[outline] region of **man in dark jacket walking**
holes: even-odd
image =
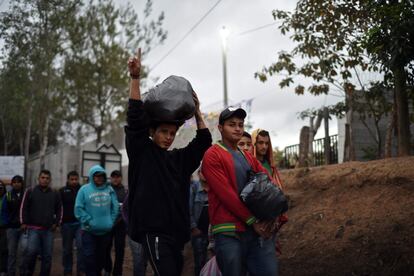
[[[183,263],[182,251],[184,244],[190,239],[189,203],[189,187],[191,174],[197,169],[204,154],[211,144],[211,135],[204,122],[199,107],[198,97],[193,93],[196,110],[195,118],[198,130],[195,138],[186,148],[168,151],[175,138],[179,125],[166,122],[154,123],[143,108],[139,86],[140,68],[140,49],[137,56],[129,60],[128,65],[131,78],[130,87],[130,96],[127,114],[126,139],[126,147],[129,160],[129,232],[131,239],[142,244],[156,275],[180,275]]]
[[[19,243],[22,233],[19,215],[20,213],[20,209],[23,196],[23,189],[24,181],[22,176],[16,174],[11,180],[12,190],[6,193],[5,199],[3,201],[3,205],[1,214],[3,219],[7,224],[7,237],[8,259],[8,275],[12,276],[16,275],[16,270],[17,252]]]
[[[38,179],[38,185],[33,188],[27,189],[23,197],[21,208],[21,220],[22,228],[28,231],[28,242],[23,262],[24,271],[20,275],[32,275],[35,268],[37,254],[41,254],[41,269],[39,275],[43,276],[50,275],[52,261],[53,241],[53,233],[61,221],[62,211],[60,198],[59,194],[50,188],[51,174],[49,170],[41,170]]]
[[[62,258],[62,262],[64,270],[64,275],[72,275],[73,257],[73,242],[76,241],[77,257],[77,275],[81,274],[84,270],[83,265],[83,260],[81,246],[81,233],[80,224],[74,213],[74,209],[76,197],[80,188],[79,179],[79,174],[75,171],[68,172],[66,186],[61,188],[59,191],[62,203],[62,207],[63,211],[61,231],[62,237],[62,245],[63,251]]]
[[[122,217],[120,212],[115,222],[111,232],[111,242],[108,248],[107,252],[105,270],[109,275],[112,270],[112,275],[117,276],[122,275],[124,258],[125,243],[127,230],[126,229],[126,225]],[[122,204],[124,201],[127,193],[122,183],[122,174],[119,170],[115,170],[110,174],[111,180],[111,185],[116,194],[118,201],[120,205],[120,211],[122,208]],[[111,252],[113,243],[115,248],[115,258],[114,265],[112,265]]]

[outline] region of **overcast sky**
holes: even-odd
[[[258,0],[254,1],[222,0],[217,6],[191,34],[186,38],[182,44],[151,72],[151,77],[159,77],[160,81],[173,74],[183,76],[189,80],[198,94],[202,104],[203,111],[218,111],[222,110],[223,88],[221,44],[220,29],[223,25],[230,29],[231,33],[228,40],[227,62],[228,70],[228,88],[230,103],[234,104],[246,99],[255,98],[252,105],[250,118],[254,128],[263,128],[268,130],[272,133],[273,145],[282,148],[289,145],[298,143],[300,128],[308,122],[297,119],[297,113],[311,107],[318,108],[325,104],[336,103],[340,98],[332,96],[321,96],[317,97],[310,95],[298,96],[293,93],[293,87],[281,90],[276,79],[270,79],[265,84],[254,78],[254,73],[275,60],[279,51],[284,50],[291,50],[294,46],[287,36],[282,36],[279,31],[278,24],[242,35],[237,35],[243,32],[275,22],[272,15],[273,9],[293,10],[297,1],[287,0]],[[150,53],[144,63],[151,67],[180,40],[183,36],[218,0],[182,0],[178,1],[164,0],[154,0],[154,14],[165,11],[165,28],[168,32],[168,37],[164,44]],[[336,120],[330,122],[330,134],[337,134]],[[139,14],[145,1],[137,1],[133,3]],[[117,0],[123,5],[127,1]],[[324,134],[321,129],[318,136]]]
[[[218,112],[222,110],[223,90],[222,59],[220,29],[224,26],[230,29],[230,35],[228,39],[227,62],[229,104],[235,104],[254,97],[250,117],[253,128],[264,128],[271,132],[273,145],[283,149],[285,146],[298,143],[300,128],[309,122],[297,119],[297,113],[308,108],[316,108],[335,103],[342,99],[334,96],[321,96],[317,97],[310,95],[298,96],[293,93],[293,87],[281,90],[275,77],[263,83],[254,78],[254,73],[275,60],[279,51],[283,50],[290,51],[294,46],[288,36],[281,36],[277,24],[242,35],[238,34],[275,22],[272,16],[273,9],[293,10],[296,4],[295,0],[258,0],[252,1],[242,0],[222,0],[216,7],[188,37],[161,63],[151,71],[151,78],[158,77],[160,81],[171,75],[178,75],[187,78],[192,84],[200,97],[202,112]],[[152,51],[143,62],[150,68],[160,60],[218,0],[182,0],[178,1],[166,0],[153,0],[154,15],[158,15],[163,10],[165,14],[164,28],[169,32],[165,43]],[[131,1],[139,14],[141,14],[145,1]],[[336,120],[331,120],[330,125],[330,134],[337,134]],[[127,4],[127,0],[114,0],[121,5]],[[5,10],[8,1],[4,1],[0,10]],[[323,136],[323,130],[319,130],[317,137]],[[309,84],[309,81],[301,80],[301,84]]]

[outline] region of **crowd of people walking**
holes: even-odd
[[[51,188],[52,176],[49,170],[40,170],[36,185],[26,188],[23,177],[17,175],[11,179],[11,185],[0,184],[0,275],[33,275],[37,260],[41,262],[39,275],[50,275],[53,255],[53,242],[56,229],[60,228],[62,240],[62,275],[126,275],[123,270],[126,241],[131,249],[133,261],[133,275],[144,275],[149,262],[154,275],[180,275],[183,268],[183,249],[185,244],[191,240],[194,259],[194,275],[214,275],[202,268],[215,263],[218,275],[230,276],[245,275],[278,275],[277,251],[279,251],[276,235],[281,226],[288,220],[285,214],[279,215],[274,219],[265,221],[258,219],[239,197],[248,182],[250,173],[265,173],[276,187],[282,188],[282,183],[274,163],[269,132],[259,129],[250,134],[244,131],[244,120],[247,114],[242,108],[228,107],[220,113],[218,125],[222,140],[212,146],[211,134],[203,119],[197,94],[192,91],[197,129],[196,137],[184,148],[169,150],[181,125],[177,122],[153,120],[145,110],[140,91],[141,61],[140,51],[128,60],[128,69],[131,76],[126,131],[126,148],[129,160],[127,185],[123,184],[121,171],[115,170],[110,173],[97,164],[89,170],[88,183],[81,185],[79,174],[75,171],[68,172],[66,185],[57,191]],[[112,248],[114,248],[114,260],[112,260]]]

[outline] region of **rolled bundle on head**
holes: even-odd
[[[187,120],[193,117],[195,113],[195,104],[193,98],[193,90],[189,81],[182,77],[176,76],[170,76],[161,83],[150,89],[144,99],[144,107],[153,122],[174,123],[172,124],[182,125]]]

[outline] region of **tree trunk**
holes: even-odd
[[[314,159],[313,142],[317,130],[315,130],[314,121],[315,117],[311,115],[310,120],[309,136],[308,143],[308,156],[309,166],[314,166]]]
[[[309,127],[305,126],[301,129],[300,135],[299,154],[299,167],[305,167],[309,166],[309,163],[307,158],[308,156],[308,151],[309,131]]]
[[[96,143],[96,147],[97,147],[101,144],[102,138],[102,131],[103,131],[101,127],[99,127],[95,128],[95,129],[97,136]]]
[[[40,170],[45,169],[45,159],[46,151],[48,144],[48,137],[49,125],[50,121],[48,117],[47,117],[45,121],[45,123],[43,127],[42,134],[43,137],[42,138],[40,150],[39,155]]]
[[[346,128],[345,147],[344,162],[349,161],[355,161],[355,151],[353,137],[353,126],[352,128],[354,112],[353,103],[354,105],[353,93],[354,92],[350,91],[346,93],[346,103],[349,108],[347,113],[346,114],[347,121]]]
[[[28,118],[28,119],[26,127],[25,139],[24,148],[24,159],[25,175],[24,177],[27,181],[28,173],[28,165],[30,150],[30,144],[31,134],[32,122],[33,104],[33,94],[29,103]]]
[[[410,125],[408,105],[408,100],[406,88],[406,73],[404,67],[394,67],[393,69],[395,89],[395,96],[397,112],[398,122],[397,120],[398,132],[398,156],[406,156],[410,155],[411,151],[410,138]]]
[[[381,159],[382,157],[382,142],[381,131],[379,125],[379,121],[377,120],[375,120],[375,125],[377,145],[377,159]]]
[[[3,138],[3,155],[7,155],[8,153],[7,154],[8,149],[7,151],[8,146],[7,143],[8,143],[7,138],[5,127],[4,121],[3,117],[0,118],[2,134]]]
[[[331,163],[330,156],[331,158],[330,136],[329,138],[329,111],[327,107],[325,107],[323,111],[324,123],[325,134],[324,143],[324,153],[325,165],[327,165]]]
[[[314,157],[313,142],[316,135],[321,124],[323,117],[323,116],[322,112],[318,112],[316,119],[316,121],[314,124],[314,118],[316,117],[310,117],[309,139],[308,142],[308,165],[310,166],[314,166],[315,162],[314,161]]]

